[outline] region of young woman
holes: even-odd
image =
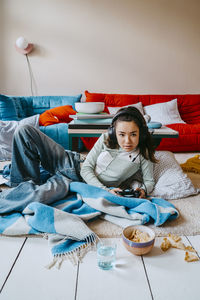
[[[120,189],[120,185],[130,179],[140,168],[142,173],[142,185],[139,189],[141,199],[154,188],[153,172],[153,166],[152,162],[156,162],[149,132],[142,114],[135,107],[128,107],[120,110],[114,117],[111,125],[107,133],[102,135],[89,153],[80,170],[81,157],[79,153],[66,150],[41,132],[33,127],[28,125],[21,126],[15,132],[13,140],[12,159],[10,174],[10,186],[16,186],[20,183],[31,179],[36,184],[40,184],[40,165],[52,175],[59,173],[74,181],[80,181],[83,179],[86,183],[106,189],[115,195]]]
[[[88,155],[81,169],[81,177],[88,183],[106,189],[112,193],[115,194],[121,190],[120,185],[129,189],[130,179],[140,169],[142,177],[142,185],[136,189],[140,192],[140,198],[144,198],[149,193],[153,190],[155,183],[153,177],[153,162],[156,162],[150,134],[146,125],[146,122],[140,112],[134,107],[127,107],[119,110],[112,120],[111,126],[108,130],[108,133],[103,134],[98,140]]]

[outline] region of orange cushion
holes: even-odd
[[[63,105],[65,106],[61,106],[50,109],[41,114],[39,118],[39,125],[42,126],[46,126],[55,124],[60,123],[69,123],[72,119],[68,116],[71,115],[76,114],[76,112],[72,107],[71,105]]]

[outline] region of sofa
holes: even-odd
[[[167,126],[179,132],[179,139],[171,138],[163,139],[157,149],[158,150],[166,150],[174,152],[189,152],[200,151],[200,94],[170,95],[137,95],[119,94],[97,93],[92,93],[85,90],[86,102],[105,102],[105,112],[109,113],[109,108],[119,108],[123,106],[136,104],[139,103],[143,108],[145,114],[150,114],[152,121],[161,121],[162,124],[167,114],[172,116],[171,120],[165,120]],[[69,114],[72,114],[72,110],[75,109],[75,103],[80,102],[82,94],[74,96],[33,96],[25,97],[0,95],[0,120],[5,121],[18,121],[38,115],[47,114],[50,116],[50,111],[55,108],[67,106],[71,107],[65,121],[52,121],[54,116],[52,114],[49,124],[48,121],[45,125],[54,124],[49,126],[40,126],[40,130],[68,150],[69,145],[68,140],[68,128]],[[97,138],[81,138],[87,150],[91,149]],[[79,144],[79,150],[82,150],[82,144]],[[178,114],[174,116],[175,108]],[[158,109],[158,105],[165,106]],[[174,117],[175,122],[172,121]]]
[[[69,106],[69,115],[75,107],[74,106],[76,102],[80,102],[81,98],[81,94],[74,96],[30,96],[26,97],[14,96],[7,96],[0,94],[0,119],[5,126],[7,121],[18,121],[26,119],[31,122],[31,125],[34,124],[31,116],[40,115],[45,112],[56,107],[63,106]],[[39,126],[40,130],[61,145],[66,149],[68,149],[68,123],[58,123],[50,126]]]
[[[200,151],[200,94],[167,95],[137,95],[119,94],[97,93],[92,93],[85,90],[86,102],[105,102],[105,112],[109,113],[109,108],[117,107],[119,108],[123,106],[135,104],[141,102],[144,110],[144,114],[149,114],[152,121],[159,121],[163,124],[179,132],[179,138],[171,138],[163,139],[157,149],[158,150],[166,150],[174,152],[191,152]],[[88,150],[91,148],[96,140],[95,138],[82,138],[83,143]]]

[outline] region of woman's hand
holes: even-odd
[[[146,198],[146,194],[144,189],[138,188],[135,190],[140,192],[140,194],[139,198]]]
[[[112,188],[114,189],[110,189],[109,192],[115,195],[120,196],[117,192],[118,192],[123,190],[119,188]]]

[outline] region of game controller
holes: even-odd
[[[140,191],[137,191],[133,189],[126,189],[124,190],[116,192],[121,196],[126,197],[130,197],[139,198],[140,195]]]

